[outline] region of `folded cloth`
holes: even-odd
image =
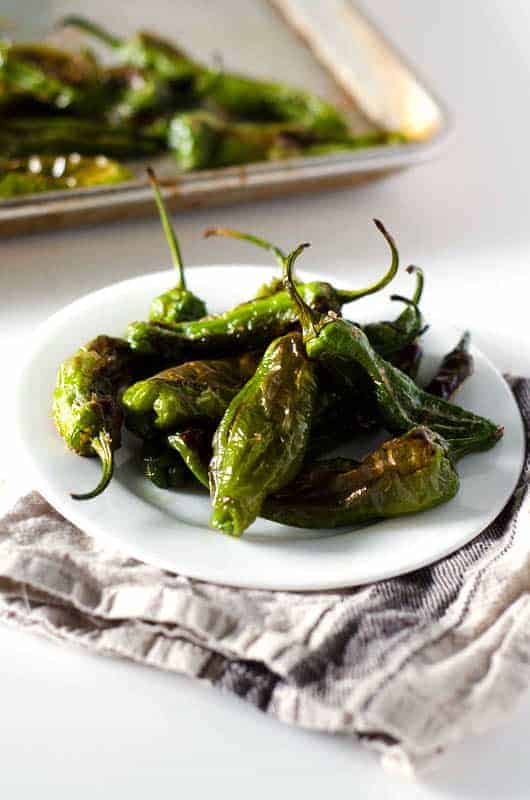
[[[0,522],[0,619],[59,640],[71,641],[101,653],[123,657],[204,680],[235,693],[283,721],[319,731],[347,734],[380,751],[384,765],[409,771],[433,762],[451,742],[495,724],[530,682],[530,452],[530,380],[510,380],[526,426],[527,458],[517,490],[494,522],[468,545],[436,564],[401,577],[350,590],[316,593],[293,593],[235,589],[188,579],[145,564],[100,544],[69,523],[35,492],[23,497]]]

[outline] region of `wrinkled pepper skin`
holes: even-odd
[[[286,264],[285,272],[286,286],[299,312],[308,356],[322,364],[333,373],[338,383],[351,393],[357,392],[366,403],[366,397],[377,406],[380,421],[391,433],[402,434],[419,425],[425,425],[448,441],[452,458],[456,460],[469,453],[488,449],[494,446],[503,434],[503,429],[489,420],[427,393],[421,389],[406,375],[386,361],[373,350],[365,333],[357,326],[330,312],[325,316],[316,312],[306,304],[298,293],[292,278],[290,265]]]
[[[465,332],[455,348],[444,357],[438,371],[425,390],[431,394],[446,400],[451,400],[462,384],[473,374],[474,366],[474,362],[473,357],[469,351],[470,336],[469,332]]]
[[[269,287],[260,292],[257,297],[222,314],[194,321],[172,325],[147,322],[134,322],[130,324],[125,335],[132,349],[137,352],[176,362],[200,358],[218,358],[249,350],[258,350],[267,346],[271,341],[298,326],[298,318],[295,306],[286,290],[274,291]],[[315,310],[340,312],[343,305],[376,292],[385,287],[396,275],[399,264],[399,256],[394,242],[380,221],[374,220],[376,226],[383,236],[391,252],[391,263],[383,277],[372,285],[359,290],[340,290],[325,282],[316,281],[297,285],[298,291],[309,306]],[[205,236],[222,235],[245,239],[258,246],[273,252],[282,267],[287,257],[280,249],[261,239],[236,231],[215,228],[207,231]]]
[[[141,453],[142,466],[144,474],[158,489],[176,489],[185,485],[189,474],[187,466],[174,450],[169,447],[167,441],[163,438],[144,442]]]
[[[154,171],[149,167],[147,173],[154,192],[155,199],[163,228],[173,261],[173,265],[179,276],[178,283],[172,288],[154,299],[151,304],[149,316],[150,321],[170,324],[199,319],[207,314],[205,303],[188,289],[186,285],[185,272],[179,244],[168,214]]]
[[[280,523],[305,528],[332,528],[343,525],[363,525],[374,520],[396,517],[429,509],[451,499],[457,493],[459,486],[458,474],[448,454],[448,446],[441,437],[424,427],[416,427],[401,437],[385,442],[359,464],[344,459],[316,462],[303,468],[293,482],[265,500],[262,510],[262,516]]]
[[[191,361],[164,371],[130,386],[125,392],[122,398],[127,427],[142,438],[149,439],[164,431],[175,431],[192,423],[205,422],[218,423],[232,400],[255,371],[260,359],[259,355],[250,353],[230,359]]]
[[[212,460],[210,466],[210,484],[213,508],[211,523],[214,528],[233,536],[241,536],[260,513],[262,503],[267,494],[277,491],[296,476],[304,457],[316,401],[317,389],[314,366],[306,356],[300,333],[293,332],[274,341],[267,350],[254,376],[231,402],[214,436]]]
[[[81,456],[98,456],[102,464],[102,478],[96,489],[85,495],[71,495],[76,499],[88,499],[101,493],[111,480],[113,469],[113,452],[120,447],[123,413],[117,397],[120,386],[129,378],[134,358],[125,340],[100,335],[64,362],[60,367],[53,399],[53,415],[56,427],[68,447]]]

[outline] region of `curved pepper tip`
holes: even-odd
[[[100,480],[96,487],[92,491],[85,493],[69,493],[73,500],[86,500],[94,498],[104,491],[112,479],[114,468],[114,457],[112,447],[112,441],[110,436],[106,431],[102,431],[92,442],[92,448],[99,458],[102,466],[102,472]]]

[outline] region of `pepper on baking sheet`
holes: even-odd
[[[425,425],[448,441],[452,458],[456,460],[469,453],[492,448],[503,435],[503,429],[491,421],[423,391],[407,376],[376,353],[361,328],[339,317],[333,311],[323,315],[309,306],[300,295],[292,277],[292,263],[285,263],[285,285],[298,310],[308,356],[322,364],[333,374],[337,383],[354,394],[358,392],[359,402],[376,406],[381,423],[392,433],[401,434],[418,425]]]
[[[184,267],[178,242],[167,212],[154,171],[148,167],[147,172],[154,194],[161,221],[173,261],[173,265],[177,272],[179,277],[178,283],[172,288],[154,299],[151,304],[149,315],[149,319],[156,322],[169,324],[198,319],[207,314],[205,303],[188,289],[186,285]]]
[[[106,336],[99,336],[80,349],[71,357],[64,361],[59,370],[53,400],[53,415],[56,427],[69,449],[82,456],[98,456],[102,466],[101,480],[91,492],[70,495],[75,499],[82,500],[95,497],[105,489],[112,478],[114,463],[113,453],[121,445],[121,428],[123,413],[118,398],[119,389],[131,377],[134,360],[134,355],[124,340]]]
[[[146,31],[138,31],[129,39],[123,39],[110,33],[98,24],[78,15],[68,15],[59,22],[60,27],[68,26],[73,27],[93,37],[113,50],[119,63],[150,71],[171,84],[174,88],[178,87],[184,90],[191,89],[199,76],[203,74],[203,68],[180,49],[170,42],[156,35]]]
[[[92,55],[88,52],[72,53],[44,44],[11,43],[0,41],[0,82],[2,89],[0,96],[0,108],[9,111],[22,108],[38,111],[48,109],[89,114],[101,111],[105,101],[100,69]]]
[[[262,509],[262,516],[280,523],[305,528],[332,528],[342,525],[361,525],[377,519],[390,518],[422,511],[448,501],[458,492],[459,478],[450,456],[447,443],[439,436],[421,425],[412,429],[403,436],[386,441],[359,463],[343,458],[315,462],[303,467],[293,482],[265,499]]]
[[[172,151],[180,169],[184,171],[216,168],[269,160],[324,155],[336,152],[358,150],[367,147],[386,145],[395,141],[386,133],[379,133],[316,144],[320,135],[313,127],[304,127],[304,122],[294,119],[289,122],[254,122],[229,120],[207,110],[200,109],[176,114],[171,119],[168,130],[168,146]]]
[[[165,370],[131,386],[124,393],[122,399],[126,424],[129,429],[144,439],[152,438],[164,431],[173,432],[192,423],[205,422],[216,424],[221,418],[232,400],[255,371],[261,355],[253,353],[245,353],[240,356],[216,360],[190,361]]]
[[[28,158],[0,160],[0,198],[7,198],[28,194],[114,184],[132,179],[133,175],[128,168],[103,156],[90,157],[71,154],[66,156],[33,155]]]
[[[295,477],[303,461],[316,400],[317,388],[314,366],[306,355],[300,333],[292,332],[275,340],[267,349],[255,374],[231,402],[216,431],[213,442],[213,456],[210,465],[210,482],[213,510],[211,521],[213,527],[231,536],[241,536],[260,513],[262,503],[267,494],[277,491]]]
[[[151,156],[161,152],[164,148],[164,131],[160,132],[153,126],[132,126],[128,124],[112,124],[102,119],[87,119],[64,115],[50,116],[20,116],[10,115],[3,118],[0,130],[0,151],[5,158],[16,158],[41,154],[53,154],[78,153],[82,155],[97,156],[103,154],[109,158],[126,158],[140,156]]]
[[[157,356],[174,362],[199,358],[222,357],[247,350],[260,350],[276,338],[297,327],[298,318],[288,292],[284,289],[241,304],[222,314],[194,321],[171,325],[148,322],[134,322],[129,325],[125,335],[132,349],[146,355]],[[337,289],[325,282],[315,281],[297,285],[298,290],[310,307],[324,311],[331,310],[338,312],[344,304],[357,300],[382,289],[392,280],[398,269],[399,257],[393,240],[380,221],[376,221],[376,226],[384,237],[391,251],[391,264],[381,279],[364,289],[354,290]],[[277,258],[281,261],[283,254],[281,250],[255,237],[226,229],[215,228],[207,231],[206,235],[220,234],[249,239],[255,244],[274,250]]]
[[[424,390],[431,394],[446,400],[452,399],[456,392],[465,381],[473,374],[474,366],[474,362],[473,357],[469,351],[470,338],[470,334],[467,330],[461,338],[456,346],[444,357],[436,374]]]
[[[213,107],[236,118],[264,122],[294,122],[313,133],[314,138],[321,141],[343,139],[349,136],[349,126],[343,115],[335,108],[314,94],[279,82],[267,81],[230,73],[223,70],[213,70],[193,60],[177,46],[150,33],[139,31],[130,40],[124,40],[109,33],[100,26],[82,17],[71,15],[62,20],[61,25],[70,25],[93,36],[113,49],[120,63],[153,70],[156,74],[175,85],[186,89],[190,97],[206,98]]]
[[[176,114],[171,119],[168,130],[168,146],[173,153],[179,168],[184,171],[215,168],[271,160],[316,155],[314,144],[319,135],[311,128],[305,128],[303,122],[253,122],[228,120],[207,110],[201,109]],[[359,149],[363,146],[387,143],[386,137],[377,136],[368,141],[361,136],[354,147],[355,139],[350,139],[350,149]],[[330,142],[325,145],[329,153],[346,149],[338,142]]]

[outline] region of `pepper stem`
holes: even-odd
[[[153,169],[148,167],[147,172],[150,183],[153,189],[155,200],[159,213],[161,222],[170,251],[174,267],[178,271],[179,277],[179,283],[178,288],[185,290],[186,285],[183,262],[178,241],[170,221],[164,201],[162,197],[159,184]]]
[[[114,457],[112,447],[112,441],[110,436],[104,429],[92,442],[92,448],[101,461],[102,469],[101,479],[95,489],[87,493],[71,493],[71,497],[76,500],[86,500],[94,498],[103,492],[108,485],[112,477],[114,468]]]
[[[99,25],[83,17],[74,14],[63,17],[58,23],[58,27],[64,27],[68,26],[73,27],[92,36],[113,48],[119,48],[122,44],[122,40],[107,31]]]
[[[394,241],[391,235],[388,233],[380,220],[374,218],[374,223],[385,239],[391,251],[391,264],[387,271],[381,279],[375,283],[361,290],[338,290],[337,294],[342,303],[347,303],[377,292],[386,286],[395,276],[398,270],[399,262],[399,255]]]
[[[409,265],[406,269],[406,272],[410,274],[414,273],[416,276],[416,288],[412,299],[412,303],[419,304],[422,296],[424,285],[424,277],[423,270],[419,267],[413,265]]]
[[[401,302],[412,308],[415,314],[416,324],[421,324],[421,313],[419,308],[415,299],[410,299],[403,296],[396,294],[390,296],[390,301],[396,301]]]
[[[292,273],[294,263],[303,250],[310,246],[309,243],[302,243],[284,259],[283,268],[283,280],[285,288],[297,311],[303,332],[304,338],[313,335],[318,335],[318,325],[322,318],[321,314],[309,306],[301,295],[296,286]]]
[[[203,235],[206,238],[216,235],[220,236],[236,238],[250,242],[261,248],[273,253],[279,265],[283,268],[285,260],[287,256],[279,247],[263,239],[250,234],[226,228],[218,227],[206,229]]]

